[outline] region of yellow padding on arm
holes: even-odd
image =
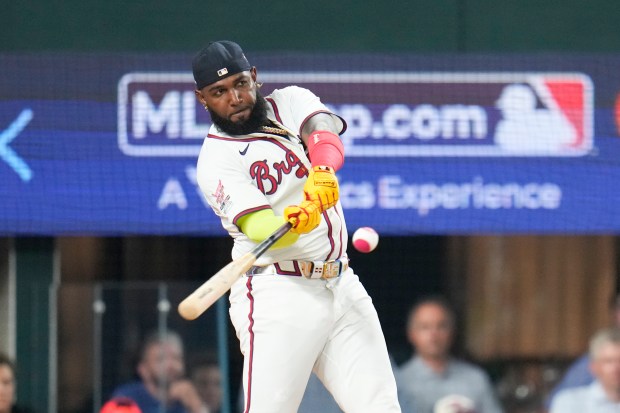
[[[276,216],[271,208],[250,213],[240,218],[237,223],[242,232],[254,242],[259,243],[268,237],[285,222],[283,216]],[[288,233],[275,243],[273,247],[275,249],[289,246],[296,242],[300,235],[289,231]]]

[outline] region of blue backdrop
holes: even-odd
[[[591,55],[455,55],[451,56],[381,55],[256,54],[247,56],[258,68],[264,92],[293,83],[310,89],[350,124],[343,137],[347,150],[346,166],[340,171],[341,197],[350,230],[369,225],[384,234],[563,233],[614,233],[620,230],[620,219],[615,210],[620,200],[620,141],[618,137],[616,100],[620,88],[619,57]],[[0,54],[0,233],[6,235],[25,234],[174,234],[225,235],[219,221],[203,201],[195,183],[195,161],[209,122],[206,112],[195,102],[188,55],[92,54]]]

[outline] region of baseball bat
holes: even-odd
[[[294,224],[290,222],[286,222],[276,230],[267,238],[261,242],[249,252],[231,262],[217,272],[181,302],[178,307],[179,314],[186,320],[194,320],[204,312],[231,288],[232,284],[236,281],[253,266],[256,260],[291,229]]]

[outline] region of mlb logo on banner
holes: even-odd
[[[591,149],[593,144],[591,87],[585,78],[540,75],[530,77],[527,83],[513,83],[504,87],[497,104],[502,116],[495,130],[495,141],[501,149],[511,154],[534,155],[583,155]],[[537,99],[542,103],[542,107],[537,107]]]

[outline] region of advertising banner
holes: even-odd
[[[391,235],[513,233],[614,233],[620,230],[620,218],[611,207],[620,201],[620,142],[618,138],[616,95],[620,89],[620,76],[612,70],[618,59],[611,57],[505,57],[471,56],[464,60],[456,56],[339,56],[322,70],[308,70],[312,55],[288,59],[260,55],[250,60],[258,66],[263,95],[292,84],[310,89],[348,124],[342,137],[346,150],[346,165],[339,173],[341,198],[350,230],[367,225]],[[186,68],[192,57],[175,55],[137,56],[131,55],[49,56],[11,55],[1,57],[0,138],[0,234],[25,234],[169,234],[224,235],[223,228],[202,197],[196,183],[195,162],[210,124],[208,113],[195,101],[193,75]]]

